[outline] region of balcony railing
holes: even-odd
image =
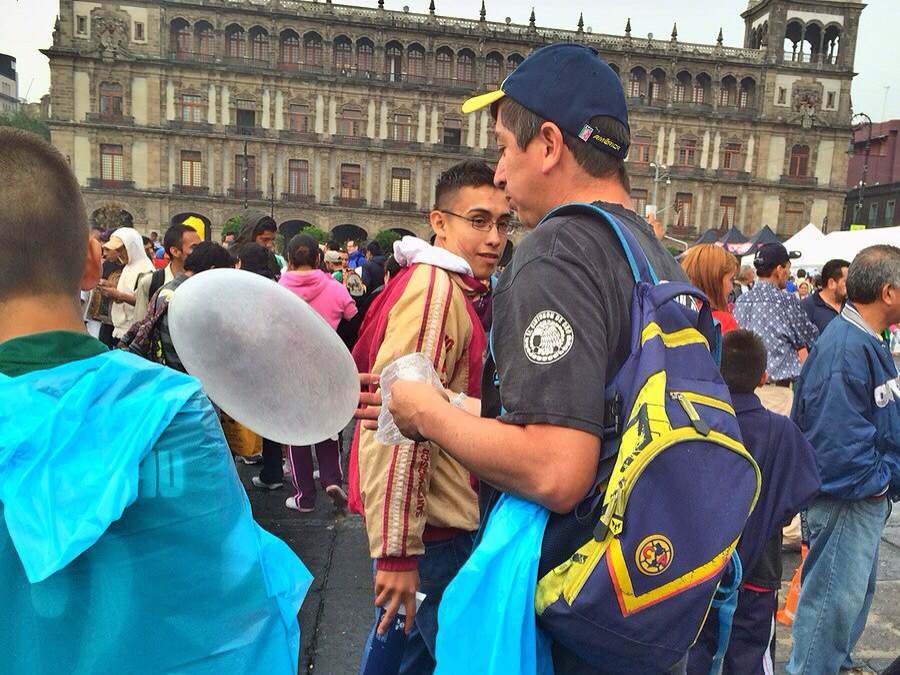
[[[700,178],[706,176],[706,170],[698,166],[675,165],[670,167],[669,170],[670,174],[674,177],[689,178]]]
[[[336,205],[352,208],[364,208],[367,204],[367,199],[361,198],[335,197],[334,201]]]
[[[404,202],[384,201],[384,208],[389,210],[398,211],[411,212],[417,210],[417,205],[413,202]]]
[[[304,131],[293,129],[283,129],[279,131],[279,138],[286,140],[309,141],[316,141],[318,138],[318,134],[310,131]]]
[[[134,120],[133,116],[118,115],[105,113],[87,113],[85,118],[87,122],[91,123],[127,126],[134,126]]]
[[[308,204],[314,204],[316,200],[315,195],[309,194],[303,194],[287,192],[283,192],[281,195],[281,200],[286,202]]]
[[[174,193],[186,195],[199,195],[206,196],[209,192],[209,187],[207,186],[181,185],[177,184],[172,186],[172,190]]]
[[[191,130],[207,132],[212,131],[212,125],[207,122],[188,121],[186,120],[176,119],[168,121],[168,126],[170,129],[183,130]]]
[[[262,137],[266,137],[268,134],[268,130],[258,127],[242,126],[230,125],[226,127],[226,131],[228,134],[245,136]]]
[[[95,177],[90,177],[88,180],[88,187],[96,189],[125,190],[134,190],[134,182],[129,180],[117,180]]]
[[[803,186],[813,187],[817,186],[817,178],[814,176],[800,176],[782,175],[780,181],[782,185]]]
[[[740,170],[728,169],[717,169],[714,175],[718,178],[728,180],[739,180],[737,181],[749,180],[751,176],[750,172]]]
[[[214,54],[208,54],[178,50],[172,50],[170,53],[170,58],[177,61],[194,62],[210,63],[214,62],[216,58]]]
[[[234,187],[228,189],[228,196],[233,199],[239,199],[258,200],[262,199],[262,191],[260,190],[238,188]]]
[[[332,136],[333,142],[344,145],[350,145],[354,146],[367,147],[371,145],[371,138],[360,136],[350,136],[346,135],[336,134]]]

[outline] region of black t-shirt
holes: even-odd
[[[602,438],[605,406],[605,389],[630,354],[631,304],[635,281],[617,237],[607,223],[594,216],[577,214],[552,218],[542,223],[520,243],[494,291],[492,349],[484,370],[482,386],[482,416],[498,418],[507,423],[521,425],[542,423],[577,429]],[[577,520],[573,514],[552,514],[545,531],[539,577],[571,556],[591,535],[595,522],[591,519]],[[622,206],[599,201],[595,204],[616,217],[635,237],[660,280],[686,281],[685,275],[670,253],[657,241],[649,224]],[[482,481],[480,498],[483,518],[487,518],[500,493]],[[563,671],[592,672],[567,666]],[[553,662],[564,660],[556,648]]]

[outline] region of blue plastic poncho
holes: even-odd
[[[539,505],[508,495],[503,495],[490,515],[481,540],[469,559],[444,592],[438,612],[439,629],[436,644],[437,675],[456,675],[460,673],[477,673],[481,675],[553,675],[549,639],[537,628],[534,601],[541,545],[549,511]]]
[[[286,544],[256,526],[214,411],[197,380],[119,351],[12,378],[0,375],[0,616],[0,672],[58,675],[62,673],[296,673],[299,648],[298,610],[312,577]]]

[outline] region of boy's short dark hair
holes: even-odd
[[[623,187],[630,192],[630,182],[624,160],[583,141],[560,129],[565,145],[572,153],[578,165],[592,177],[599,178],[615,175]],[[523,150],[538,134],[542,125],[547,121],[509,97],[504,97],[494,104],[491,108],[495,121],[502,112],[502,123],[513,135],[519,148]],[[626,145],[630,145],[630,134],[628,129],[616,119],[606,116],[595,116],[587,122],[598,134],[623,141]]]
[[[184,270],[194,274],[212,269],[233,268],[236,262],[228,250],[216,242],[206,241],[198,243],[184,261]]]
[[[46,294],[76,296],[85,263],[89,233],[88,218],[77,181],[67,162],[57,150],[37,135],[9,127],[1,127],[0,132],[0,249],[0,302],[22,295]]]
[[[450,167],[441,174],[436,183],[435,190],[435,209],[446,208],[459,189],[465,187],[478,187],[486,185],[494,186],[494,168],[481,160],[466,160]]]
[[[184,235],[190,232],[196,232],[193,227],[183,224],[176,224],[169,227],[164,234],[163,245],[165,255],[169,256],[171,248],[179,249],[182,247]]]
[[[397,274],[402,268],[400,264],[393,255],[389,255],[386,259],[384,267],[385,269],[385,274],[390,278]]]
[[[291,238],[288,244],[286,253],[290,262],[293,267],[310,267],[314,268],[318,266],[320,252],[317,241],[311,235],[300,233]]]
[[[767,359],[767,351],[761,338],[749,330],[738,329],[728,332],[723,336],[720,369],[723,378],[730,391],[734,393],[751,393],[758,387],[763,375],[766,371]]]
[[[381,246],[378,241],[374,240],[366,244],[366,252],[370,253],[373,257],[382,255],[382,251]]]

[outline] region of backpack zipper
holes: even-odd
[[[713,443],[734,452],[749,461],[755,472],[757,480],[756,494],[748,512],[752,513],[759,495],[760,473],[758,466],[744,446],[723,433],[711,430],[705,436],[691,427],[682,427],[667,434],[665,441],[656,447],[651,443],[631,466],[630,476],[622,478],[600,519],[600,523],[606,526],[607,532],[603,541],[595,541],[596,545],[583,566],[563,588],[563,595],[570,606],[608,547],[610,535],[618,537],[624,527],[624,512],[629,498],[635,484],[650,462],[673,445],[692,439]],[[696,415],[696,411],[688,400],[691,409]]]
[[[701,419],[695,408],[684,392],[676,391],[672,391],[669,395],[674,400],[679,403],[696,431],[704,437],[709,436],[711,430],[708,424]]]

